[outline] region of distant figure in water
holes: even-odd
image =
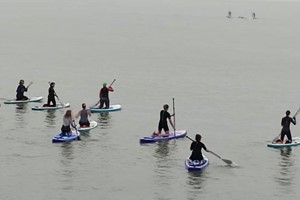
[[[168,120],[169,122],[175,131],[174,123],[173,125],[171,118],[174,114],[171,115],[168,111],[169,106],[166,104],[164,105],[163,106],[163,110],[160,111],[160,118],[158,126],[158,132],[154,132],[153,135],[153,136],[157,136],[168,137],[169,135],[169,133]],[[164,130],[165,134],[162,134],[162,129]]]
[[[294,116],[293,118],[289,117],[290,113],[290,112],[288,109],[286,112],[286,116],[282,118],[281,124],[282,128],[281,133],[280,140],[276,142],[281,142],[283,143],[285,135],[287,136],[288,140],[287,139],[286,143],[290,143],[292,142],[292,138],[290,128],[290,123],[294,123],[292,124],[296,125],[296,117]]]
[[[251,18],[256,19],[255,13],[253,11],[252,16],[253,17]]]
[[[229,11],[228,14],[227,18],[231,18],[231,11]]]

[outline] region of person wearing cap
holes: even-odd
[[[291,143],[292,141],[292,137],[290,129],[290,125],[292,122],[295,126],[296,124],[296,119],[295,115],[292,119],[289,115],[290,115],[290,111],[288,109],[286,112],[286,116],[282,118],[281,124],[282,128],[280,138],[281,142],[285,141],[284,140],[284,137],[287,136],[288,140],[287,139],[286,143]]]
[[[101,109],[103,108],[108,109],[110,105],[109,94],[109,92],[113,92],[114,90],[111,86],[107,87],[105,86],[107,85],[104,81],[103,86],[100,91],[99,94],[100,101],[100,105],[99,108]],[[105,103],[105,108],[104,106]]]
[[[89,127],[90,125],[90,121],[89,123],[88,117],[92,116],[91,115],[91,111],[88,109],[86,109],[86,104],[84,103],[82,103],[82,111],[81,109],[75,117],[76,118],[78,118],[80,115],[80,118],[79,123],[80,127]]]
[[[196,134],[195,137],[195,141],[192,142],[190,146],[190,150],[192,151],[191,157],[190,155],[189,160],[191,163],[195,160],[197,160],[201,163],[199,164],[203,163],[204,159],[202,153],[202,147],[206,152],[210,152],[211,151],[207,149],[204,143],[201,142],[201,140],[202,136],[200,134]]]
[[[30,86],[29,84],[26,88],[24,85],[24,80],[20,80],[19,83],[19,84],[16,91],[17,92],[16,96],[16,100],[28,100],[28,97],[26,96],[24,96],[24,92],[27,92],[28,91],[28,87]]]
[[[174,116],[174,114],[171,115],[168,111],[169,106],[170,105],[166,104],[164,105],[163,106],[163,110],[160,111],[160,118],[158,126],[158,131],[157,133],[155,132],[154,131],[153,136],[157,136],[168,137],[169,135],[169,129],[167,120],[169,120],[170,123],[174,130],[175,130],[174,126],[171,119],[171,116]],[[163,128],[165,134],[161,134]]]
[[[55,83],[53,81],[52,83],[51,81],[50,86],[48,90],[48,97],[47,104],[42,105],[45,107],[56,107],[56,102],[55,97],[58,97],[55,92],[54,87],[55,87]],[[51,104],[52,101],[52,106]]]

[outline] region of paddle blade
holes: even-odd
[[[233,162],[230,160],[226,159],[222,159],[226,164],[231,165]]]

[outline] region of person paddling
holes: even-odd
[[[63,124],[61,128],[61,131],[62,135],[68,135],[72,133],[71,129],[71,125],[73,127],[76,127],[74,121],[72,114],[72,111],[71,110],[67,110],[63,118]]]
[[[55,97],[57,97],[58,99],[58,97],[54,89],[55,85],[55,84],[56,83],[52,82],[51,81],[50,86],[48,90],[48,97],[47,104],[44,104],[43,107],[56,107],[56,102]],[[52,101],[52,106],[51,104]]]
[[[281,124],[282,128],[280,138],[280,140],[276,142],[282,142],[283,144],[284,138],[286,135],[288,139],[285,143],[291,143],[292,141],[292,137],[290,129],[290,125],[292,122],[295,126],[296,124],[296,119],[295,115],[292,119],[289,115],[290,115],[290,111],[288,109],[286,112],[286,116],[282,118]]]
[[[190,146],[190,149],[192,152],[191,156],[189,158],[190,163],[193,163],[193,161],[198,160],[200,163],[201,165],[204,161],[204,159],[202,153],[202,148],[207,152],[212,152],[206,148],[205,144],[201,142],[201,140],[202,136],[200,134],[196,134],[195,137],[195,141],[192,142]]]
[[[80,118],[79,123],[80,127],[89,127],[90,125],[90,121],[89,123],[88,117],[92,116],[91,115],[91,111],[88,109],[86,109],[86,104],[84,103],[82,103],[82,111],[81,109],[75,117],[76,118],[78,118],[80,115]]]
[[[154,131],[153,136],[157,136],[168,137],[169,135],[169,130],[168,123],[167,119],[168,119],[170,123],[174,130],[175,130],[175,128],[171,119],[171,116],[174,116],[174,114],[171,115],[168,111],[169,106],[170,105],[167,104],[163,105],[163,110],[160,111],[160,118],[158,126],[158,131],[157,133],[155,132]],[[162,129],[164,129],[165,134],[161,134]]]
[[[101,89],[99,93],[100,103],[99,109],[100,108],[101,110],[104,106],[105,103],[105,109],[108,109],[110,107],[109,92],[113,92],[114,90],[111,86],[107,87],[106,88],[107,83],[103,83],[103,87]]]
[[[24,85],[25,81],[24,83],[24,80],[20,80],[19,83],[19,84],[16,91],[17,92],[16,97],[17,102],[19,100],[28,100],[28,97],[26,96],[24,96],[24,92],[27,92],[29,87],[31,84],[31,82],[26,88]]]

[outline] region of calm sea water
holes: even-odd
[[[159,200],[188,199],[270,199],[295,198],[299,196],[300,178],[299,172],[300,148],[282,150],[267,148],[266,144],[279,134],[281,118],[288,108],[293,114],[300,105],[300,96],[298,92],[299,74],[299,37],[300,1],[239,1],[127,0],[121,1],[91,0],[42,0],[0,0],[0,96],[1,100],[0,115],[1,140],[0,145],[0,199],[10,200],[71,199],[155,199]],[[56,90],[62,102],[70,102],[72,111],[78,112],[83,101],[90,105],[96,104],[99,90],[103,82],[109,83],[115,78],[114,93],[110,94],[112,104],[122,104],[123,110],[107,114],[93,114],[91,118],[99,123],[98,127],[71,144],[51,144],[52,137],[59,132],[65,110],[39,112],[30,110],[36,103],[20,106],[3,104],[3,99],[15,97],[15,90],[20,79],[25,79],[25,84],[34,81],[28,92],[27,96],[47,96],[48,81],[56,81]],[[201,174],[189,173],[184,169],[184,159],[190,155],[189,147],[190,141],[185,139],[140,146],[139,139],[150,134],[156,129],[160,110],[163,104],[168,103],[172,109],[172,98],[175,98],[176,129],[187,129],[189,137],[201,132],[206,146],[223,157],[234,161],[237,165],[229,166],[211,154],[205,153],[211,163]],[[297,125],[292,127],[292,135],[299,135],[300,129]],[[232,11],[232,19],[226,18],[228,11]],[[254,11],[258,20],[250,19]]]

